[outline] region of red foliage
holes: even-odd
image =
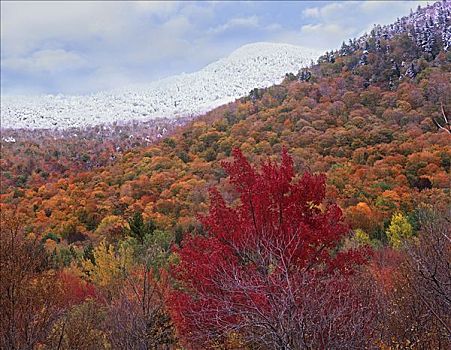
[[[223,164],[240,196],[240,204],[231,208],[216,189],[211,189],[211,207],[208,215],[200,219],[209,236],[191,236],[184,240],[182,248],[176,250],[180,260],[179,264],[171,266],[173,275],[180,283],[181,288],[173,291],[170,302],[173,319],[181,337],[192,345],[204,347],[220,339],[225,339],[233,333],[238,333],[244,341],[253,342],[262,340],[269,347],[300,347],[299,338],[312,345],[333,346],[333,343],[323,343],[313,339],[320,333],[334,331],[335,337],[346,336],[346,332],[337,332],[329,322],[318,322],[317,329],[299,328],[304,321],[312,319],[315,313],[326,313],[336,326],[345,327],[352,304],[355,300],[348,277],[354,266],[364,261],[362,251],[338,252],[339,244],[348,231],[348,227],[342,222],[342,213],[337,205],[322,205],[325,194],[325,176],[306,173],[298,180],[294,180],[293,161],[284,149],[281,164],[277,165],[270,161],[264,162],[259,170],[253,169],[241,152],[235,149],[233,162]],[[347,312],[337,312],[344,305],[338,296],[349,298],[346,307]],[[348,330],[349,336],[354,332]]]
[[[83,302],[88,299],[92,299],[96,298],[96,291],[94,285],[88,282],[84,281],[79,277],[70,272],[62,271],[59,275],[59,280],[61,281],[62,287],[64,291],[64,296],[66,300],[67,305],[79,304]]]

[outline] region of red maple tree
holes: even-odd
[[[365,260],[362,251],[340,250],[342,240],[349,230],[342,220],[342,213],[338,206],[322,204],[325,194],[325,176],[306,173],[295,180],[292,158],[283,149],[281,165],[268,161],[262,163],[260,169],[253,168],[239,150],[234,149],[234,161],[223,165],[240,197],[240,203],[234,207],[229,206],[215,188],[210,191],[211,205],[209,214],[199,219],[209,234],[186,237],[177,253],[180,261],[170,268],[177,282],[170,299],[172,318],[181,337],[190,348],[205,348],[220,343],[235,342],[232,347],[248,346],[266,349],[340,348],[358,348],[368,341],[364,336],[372,314],[364,304],[351,277],[355,267]]]

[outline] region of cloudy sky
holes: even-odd
[[[73,2],[1,1],[1,94],[24,94],[59,93],[84,94],[135,83],[142,83],[182,72],[192,72],[248,43],[262,41],[288,43],[325,50],[339,47],[344,39],[358,36],[372,27],[374,23],[387,24],[408,13],[410,9],[427,3],[422,1],[353,1],[343,2],[321,1],[287,2],[222,2],[218,1],[204,2]]]

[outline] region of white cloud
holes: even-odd
[[[81,47],[94,41],[102,43],[133,43],[134,36],[141,33],[151,35],[161,22],[169,21],[177,12],[181,5],[175,2],[116,2],[112,1],[98,2],[67,2],[63,1],[47,2],[18,2],[1,2],[1,25],[2,53],[8,55],[22,55],[30,53],[43,46],[62,45],[76,45]],[[164,40],[166,38],[156,37],[154,39]]]
[[[307,8],[302,11],[304,12],[302,12],[305,17],[317,18],[320,17],[320,8],[318,7],[314,7],[310,8]]]
[[[304,45],[313,46],[326,50],[335,47],[347,38],[352,36],[356,29],[350,26],[345,26],[335,23],[318,23],[316,24],[311,24],[302,26],[300,32],[302,40]]]
[[[187,51],[186,39],[194,26],[187,17],[177,15],[182,5],[192,7],[194,5],[171,2],[56,2],[1,2],[1,40],[2,70],[11,70],[24,74],[61,73],[60,81],[64,81],[63,72],[85,67],[89,60],[89,68],[94,72],[111,72],[122,71],[120,79],[112,78],[109,88],[114,87],[115,82],[122,79],[122,75],[136,76],[135,69],[146,70],[142,67],[157,61],[174,57],[182,57]],[[106,73],[92,74],[102,81],[98,84],[85,84],[88,86],[107,84]],[[150,76],[146,79],[156,78]]]
[[[339,21],[343,19],[340,15],[345,14],[346,10],[350,9],[356,5],[352,0],[348,2],[332,2],[322,6],[312,7],[306,9],[302,12],[305,17],[318,18],[316,19]]]
[[[70,52],[60,49],[54,50],[41,50],[33,53],[32,55],[25,58],[8,58],[2,61],[2,65],[4,68],[22,72],[27,72],[32,74],[43,73],[55,73],[68,70],[73,70],[87,67],[88,65],[87,61],[74,52]]]
[[[210,35],[211,34],[216,34],[223,33],[230,30],[241,28],[258,28],[259,26],[259,20],[257,16],[251,16],[249,17],[239,17],[233,18],[226,22],[226,23],[219,26],[213,28],[209,30]]]
[[[120,37],[126,25],[125,21],[127,9],[120,2],[116,5],[112,3],[86,2],[58,2],[2,2],[1,23],[2,54],[19,56],[27,54],[43,47],[81,44],[85,41],[94,38],[107,41],[111,40],[116,36]]]

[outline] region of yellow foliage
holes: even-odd
[[[363,245],[369,245],[371,244],[371,240],[368,234],[362,230],[360,229],[356,229],[354,233],[354,235],[353,239],[357,244],[358,246]]]
[[[113,245],[108,245],[103,241],[95,248],[94,253],[95,264],[90,260],[83,260],[82,265],[83,269],[88,278],[95,284],[100,287],[110,288],[116,286],[128,273],[133,262],[133,249],[131,245],[126,242],[122,242],[119,246],[116,253]]]
[[[392,217],[390,224],[386,232],[388,238],[391,246],[396,249],[399,249],[402,245],[403,241],[411,237],[413,233],[412,227],[406,217],[401,213],[395,213]]]

